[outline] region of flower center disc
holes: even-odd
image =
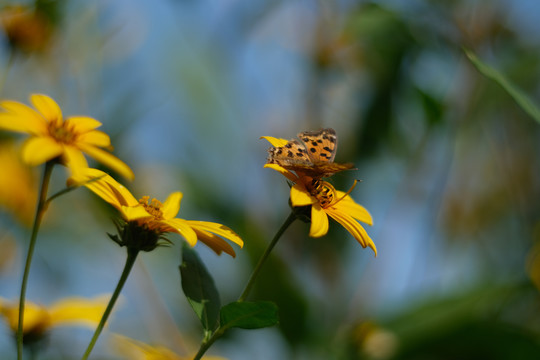
[[[146,211],[157,219],[163,219],[163,213],[161,209],[163,205],[160,201],[154,198],[152,199],[150,203],[149,202],[150,197],[148,196],[143,196],[139,201],[140,204],[144,207]]]
[[[75,139],[76,135],[72,130],[67,127],[65,122],[63,123],[59,126],[54,122],[50,122],[48,128],[49,134],[55,139],[59,142],[66,143],[72,143]]]

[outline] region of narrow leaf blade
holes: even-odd
[[[221,305],[219,295],[212,277],[195,251],[191,249],[188,245],[184,245],[182,252],[182,263],[179,268],[181,276],[181,283],[183,291],[195,313],[200,320],[204,329],[210,331],[216,329],[219,323],[219,313]]]
[[[472,63],[477,69],[481,73],[488,78],[496,82],[512,97],[521,108],[535,120],[540,123],[540,110],[533,102],[528,95],[514,85],[501,73],[480,60],[473,52],[467,49],[464,49],[465,54]]]
[[[272,326],[276,325],[279,321],[277,304],[267,301],[260,301],[258,302],[235,302],[225,305],[221,310],[220,316],[221,328],[227,328],[236,327],[246,329],[255,329]]]

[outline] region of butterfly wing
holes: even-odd
[[[333,162],[334,160],[337,149],[337,138],[335,130],[328,128],[313,132],[302,132],[297,135],[298,137],[304,145],[310,160],[313,164],[317,164],[329,162]]]

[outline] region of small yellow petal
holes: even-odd
[[[163,204],[163,205],[161,209],[163,213],[163,218],[166,219],[171,219],[173,218],[178,214],[180,207],[181,202],[183,195],[181,192],[174,192],[169,195]]]
[[[198,229],[210,232],[218,235],[233,242],[243,248],[244,243],[240,236],[227,226],[217,223],[201,221],[189,220],[185,220],[188,225],[195,229]]]
[[[123,162],[119,159],[113,155],[94,146],[85,144],[78,144],[78,147],[87,154],[99,162],[113,170],[117,172],[121,175],[130,180],[133,180],[134,176],[133,171]]]
[[[314,237],[320,237],[326,235],[328,231],[329,227],[328,217],[325,212],[318,204],[313,204],[311,211],[311,223],[309,236]]]
[[[0,107],[6,110],[6,113],[0,113],[0,129],[8,130],[11,131],[24,132],[37,135],[47,133],[47,123],[41,115],[33,109],[28,106],[18,102],[8,100],[0,102]]]
[[[70,170],[72,174],[79,173],[83,171],[88,168],[88,164],[83,154],[79,149],[69,145],[64,145],[64,151],[63,155],[64,163]]]
[[[220,237],[216,235],[198,228],[193,228],[197,235],[198,240],[202,242],[215,252],[217,255],[221,255],[222,251],[234,257],[236,256],[235,252],[231,245],[230,245]]]
[[[62,154],[64,150],[63,146],[55,141],[49,137],[29,137],[25,142],[22,148],[22,155],[23,161],[29,165],[33,166],[38,165],[55,158]]]
[[[304,185],[299,183],[291,187],[290,194],[290,198],[292,206],[296,207],[300,206],[304,206],[311,205],[317,202],[317,199],[310,195],[310,194],[306,189]]]
[[[270,136],[261,136],[260,139],[264,139],[270,142],[272,146],[277,147],[282,147],[286,145],[286,144],[290,141],[285,139],[272,137]]]
[[[77,143],[84,143],[98,147],[102,147],[106,148],[111,145],[110,137],[106,133],[96,130],[92,130],[79,135],[77,138]]]
[[[171,227],[171,231],[175,232],[183,236],[190,246],[195,246],[197,242],[197,236],[194,230],[188,225],[186,220],[175,218],[172,219],[165,220],[161,222]]]
[[[73,127],[73,132],[81,134],[100,127],[102,123],[95,119],[90,117],[84,116],[71,116],[66,119],[66,123]]]
[[[48,122],[57,124],[59,126],[63,122],[61,109],[58,105],[53,99],[46,95],[40,94],[32,94],[30,99],[35,108],[39,111]]]
[[[293,182],[297,182],[298,180],[298,176],[297,176],[293,173],[277,164],[266,164],[265,163],[264,168],[269,168],[275,170],[279,172],[285,176],[291,181]]]
[[[339,223],[360,243],[362,247],[370,247],[374,252],[377,257],[377,250],[375,245],[363,227],[355,220],[350,216],[335,209],[329,208],[326,210],[327,214]]]
[[[101,296],[93,299],[88,299],[76,297],[70,298],[66,298],[51,305],[49,311],[51,318],[52,326],[77,324],[90,327],[94,327],[98,325],[109,300],[109,296]]]
[[[129,222],[130,221],[138,220],[148,218],[146,219],[151,219],[154,217],[146,211],[142,205],[137,205],[139,206],[121,206],[119,210],[122,214],[125,220]]]
[[[371,215],[366,208],[361,205],[357,203],[348,195],[332,207],[336,208],[339,212],[345,213],[356,219],[369,225],[373,225],[373,220]],[[337,198],[339,199],[346,194],[345,193],[337,190]]]

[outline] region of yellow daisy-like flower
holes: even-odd
[[[82,184],[95,193],[118,210],[124,220],[140,229],[159,235],[171,232],[179,234],[184,237],[191,247],[195,245],[199,239],[219,255],[224,252],[234,257],[236,252],[222,237],[242,247],[244,242],[236,233],[226,226],[217,223],[201,221],[187,220],[176,218],[183,195],[181,192],[174,192],[162,203],[154,198],[149,202],[150,196],[145,196],[138,200],[122,185],[105,173],[99,170],[88,168],[81,173],[72,176],[68,181],[68,185]],[[150,245],[146,251],[152,250],[156,246]]]
[[[108,296],[100,296],[92,299],[88,299],[77,297],[65,298],[47,307],[27,301],[24,308],[24,316],[23,339],[25,343],[29,343],[37,341],[43,338],[50,329],[59,326],[80,325],[92,328],[98,325],[103,312],[107,306]],[[7,323],[14,334],[17,334],[18,322],[18,304],[12,303],[0,297],[0,314]]]
[[[107,134],[95,129],[103,124],[93,118],[84,116],[72,116],[64,120],[61,109],[53,99],[45,95],[34,94],[29,98],[35,109],[15,101],[5,100],[0,102],[0,106],[4,111],[0,113],[0,129],[30,134],[30,136],[25,142],[22,149],[22,158],[28,164],[34,166],[56,159],[69,168],[73,174],[89,167],[83,153],[84,153],[129,179],[133,179],[134,175],[131,169],[123,162],[102,148],[111,148],[110,138]]]
[[[113,345],[116,353],[129,360],[188,360],[193,359],[193,356],[180,356],[176,354],[169,349],[161,346],[152,346],[117,334],[113,339],[115,339]],[[226,358],[213,356],[204,356],[202,360],[226,360]]]
[[[298,174],[288,170],[277,164],[265,164],[264,168],[270,168],[279,172],[293,183],[290,192],[290,201],[293,208],[299,207],[310,206],[311,223],[309,236],[314,237],[320,237],[327,234],[329,227],[328,216],[332,218],[339,223],[360,243],[362,247],[370,247],[377,254],[376,246],[363,227],[358,221],[371,225],[374,223],[369,212],[362,206],[356,203],[348,193],[337,190],[328,182],[298,173]],[[274,147],[284,146],[289,140],[265,136],[263,138],[270,142]]]

